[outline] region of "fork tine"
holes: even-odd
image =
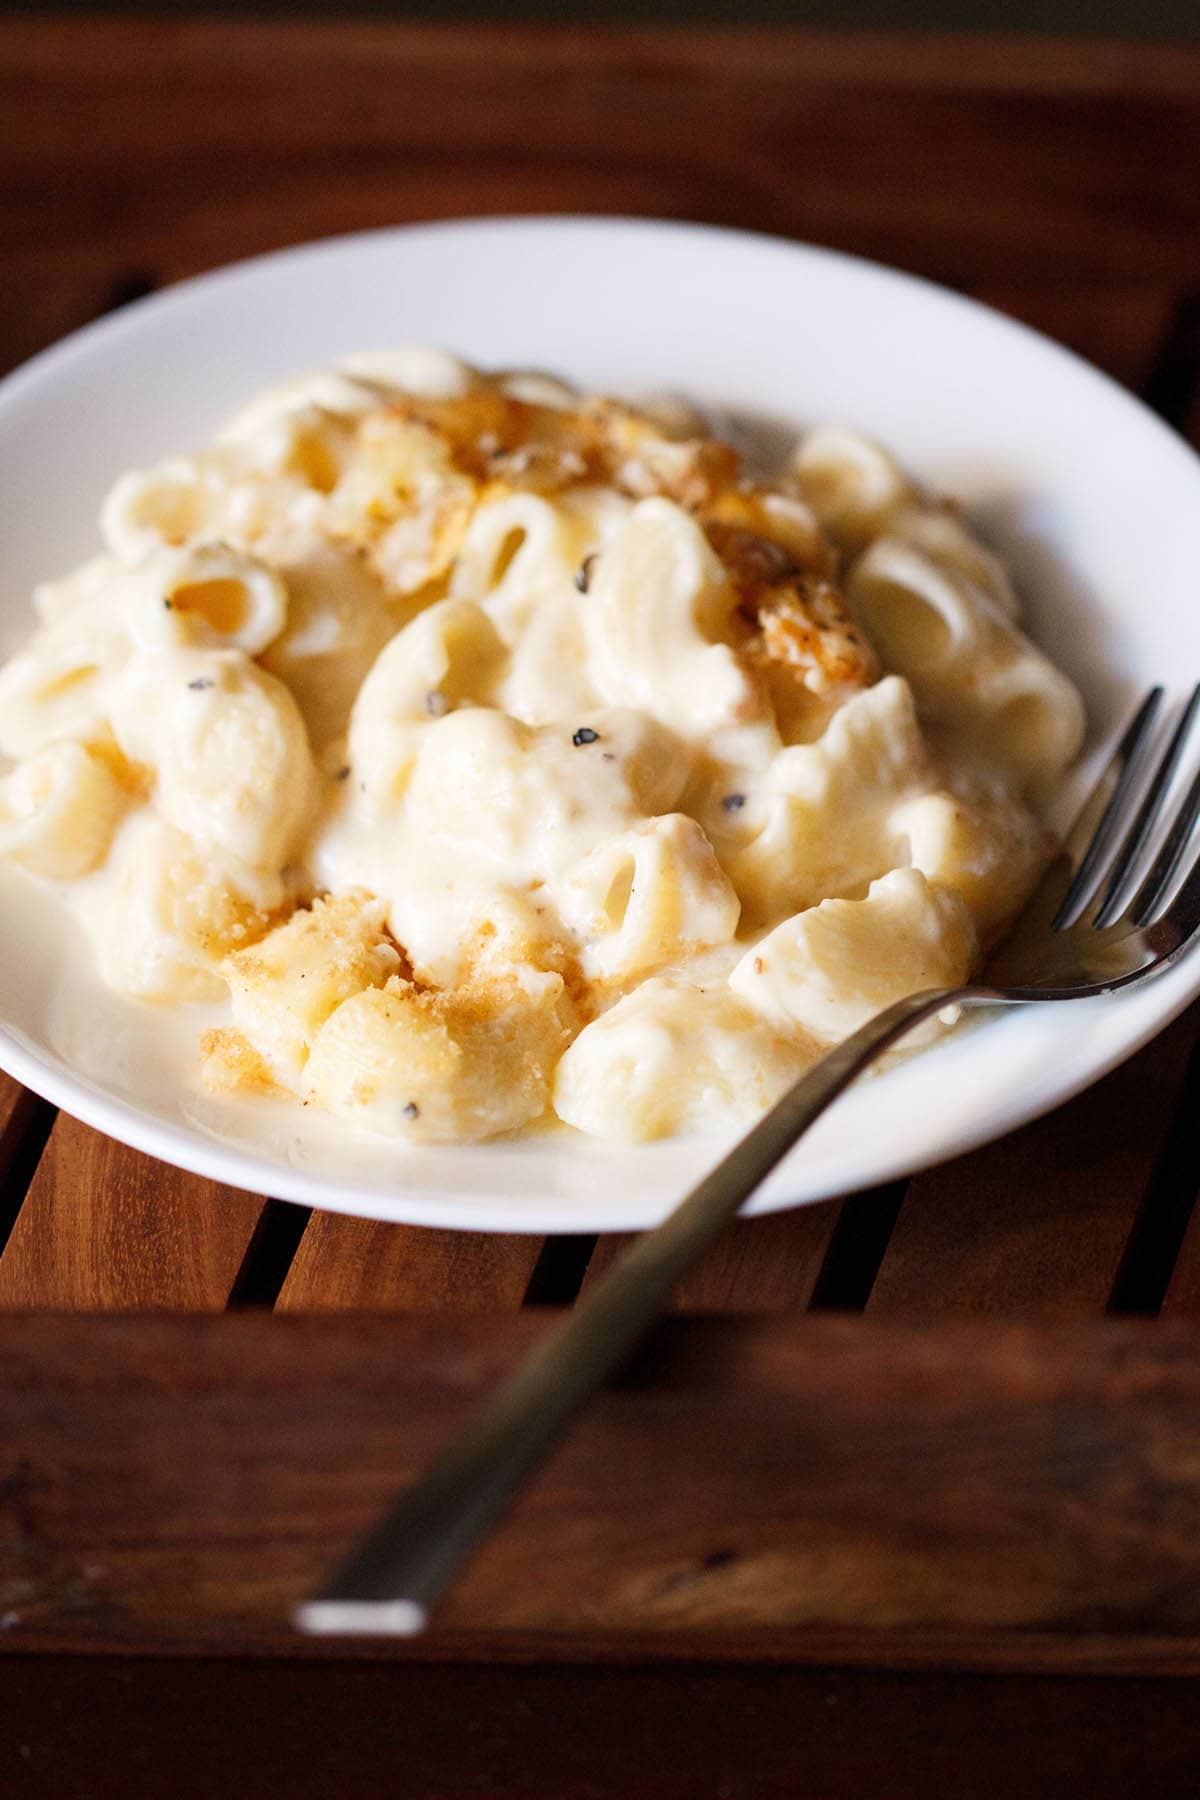
[[[1163,687],[1155,686],[1149,691],[1121,738],[1100,780],[1119,770],[1115,785],[1085,854],[1052,922],[1052,930],[1063,930],[1074,924],[1081,916],[1105,872],[1119,821],[1125,809],[1143,749],[1149,737],[1163,697]]]
[[[1189,871],[1160,924],[1168,922],[1177,934],[1180,944],[1187,942],[1200,928],[1200,851],[1193,856]]]
[[[1200,929],[1200,846],[1193,853],[1188,871],[1174,899],[1154,929],[1159,930],[1168,923],[1181,945],[1190,940]]]
[[[1120,904],[1121,890],[1129,871],[1142,851],[1157,821],[1182,755],[1200,700],[1200,683],[1193,690],[1156,768],[1140,808],[1121,848],[1099,904],[1099,910],[1091,923],[1097,929],[1102,929],[1117,921],[1124,909]]]
[[[1200,814],[1200,771],[1193,779],[1185,797],[1177,811],[1169,832],[1148,874],[1140,886],[1128,910],[1129,917],[1135,925],[1142,926],[1151,919],[1169,890],[1181,862],[1193,829]]]

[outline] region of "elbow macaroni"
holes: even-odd
[[[201,1043],[208,1083],[304,1100],[359,1128],[430,1141],[470,1141],[558,1122],[605,1137],[644,1138],[749,1119],[837,1039],[904,992],[961,981],[1031,893],[1050,846],[1035,807],[1078,750],[1084,719],[1076,690],[1023,634],[1008,572],[947,505],[929,498],[882,447],[841,426],[811,430],[770,485],[684,411],[640,413],[529,373],[485,377],[441,352],[408,349],[364,357],[270,391],[241,412],[208,448],[120,478],[101,510],[104,553],[34,596],[40,629],[0,676],[0,856],[61,887],[91,939],[103,979],[141,1001],[226,1000],[229,1018]]]

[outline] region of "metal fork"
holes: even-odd
[[[313,1633],[415,1634],[424,1628],[431,1606],[572,1417],[624,1360],[657,1316],[668,1291],[805,1131],[864,1068],[916,1024],[949,1006],[1001,1006],[1064,1001],[1105,994],[1148,978],[1174,961],[1200,930],[1200,857],[1189,848],[1200,807],[1200,773],[1177,805],[1154,858],[1147,858],[1200,701],[1197,687],[1156,762],[1150,748],[1164,693],[1157,687],[1145,697],[1060,853],[1012,931],[974,984],[917,993],[884,1009],[806,1073],[657,1228],[644,1234],[587,1296],[542,1339],[479,1415],[408,1491],[318,1596],[297,1609],[296,1624]]]

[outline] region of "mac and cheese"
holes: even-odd
[[[222,1001],[228,1016],[199,1045],[204,1078],[213,1088],[289,1096],[376,1131],[432,1141],[474,1140],[558,1121],[603,1136],[640,1138],[736,1123],[763,1108],[831,1043],[900,994],[963,979],[1028,896],[1048,851],[1036,806],[1079,749],[1084,717],[1076,690],[1022,633],[1011,581],[950,506],[927,495],[881,447],[839,426],[808,431],[782,469],[755,470],[678,407],[642,413],[535,375],[485,377],[440,352],[367,356],[261,396],[201,452],[121,477],[101,509],[102,554],[34,595],[40,628],[0,673],[0,853],[63,891],[92,942],[105,981],[144,1002]]]

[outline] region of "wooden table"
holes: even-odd
[[[218,1188],[110,1143],[0,1078],[0,1703],[0,1791],[23,1795],[639,1796],[1062,1793],[1195,1793],[1200,1655],[1200,1223],[1196,1219],[1199,1012],[1086,1095],[1004,1142],[889,1189],[736,1227],[677,1293],[673,1316],[622,1382],[593,1408],[453,1594],[435,1631],[416,1647],[315,1647],[289,1634],[287,1609],[561,1307],[612,1259],[613,1241],[460,1235],[353,1222]],[[961,288],[1063,339],[1194,432],[1200,375],[1200,52],[1093,45],[694,33],[6,21],[0,49],[0,360],[9,365],[100,312],[207,266],[321,233],[462,213],[556,209],[643,212],[762,228],[883,258]]]

